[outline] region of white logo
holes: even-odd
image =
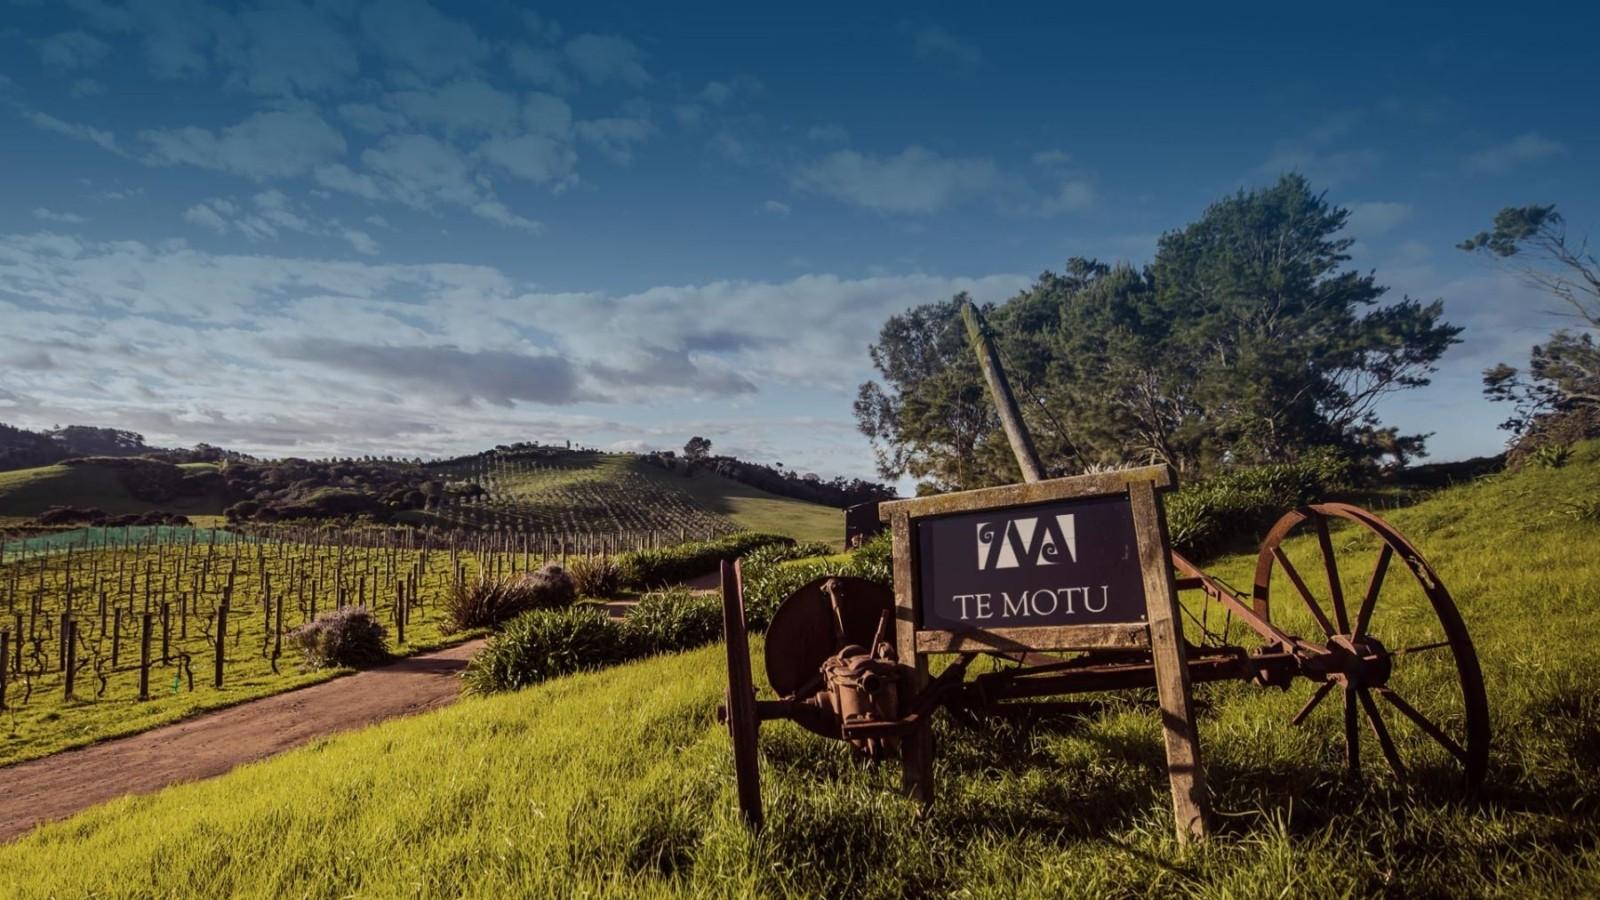
[[[1054,565],[1061,561],[1063,552],[1069,562],[1076,562],[1075,517],[1072,513],[1050,517],[1029,517],[997,522],[980,522],[976,527],[978,570],[987,570],[1017,568],[1025,564],[1029,566]]]

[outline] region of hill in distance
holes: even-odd
[[[231,460],[221,463],[173,463],[160,460],[96,457],[0,473],[0,524],[20,525],[54,507],[92,508],[114,517],[156,511],[177,513],[196,519],[225,516],[261,521],[310,520],[361,516],[421,527],[606,534],[655,532],[664,540],[731,530],[769,531],[806,541],[842,542],[844,517],[838,508],[772,493],[730,478],[708,467],[664,464],[656,457],[541,448],[536,451],[495,452],[435,463],[372,460],[323,462]]]

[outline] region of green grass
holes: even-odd
[[[1495,728],[1489,779],[1480,801],[1464,801],[1422,755],[1417,781],[1396,781],[1375,764],[1360,782],[1344,774],[1336,705],[1327,705],[1296,730],[1285,722],[1311,690],[1304,682],[1287,693],[1235,683],[1197,686],[1200,732],[1218,830],[1209,844],[1184,852],[1173,841],[1158,724],[1142,693],[1117,694],[1095,711],[1020,725],[937,720],[939,802],[928,816],[897,795],[898,766],[854,766],[836,745],[782,722],[763,727],[762,746],[768,829],[755,839],[737,823],[727,736],[711,718],[725,686],[720,647],[639,662],[336,737],[214,780],[113,802],[0,848],[0,896],[230,896],[242,897],[652,895],[1301,897],[1306,896],[1595,896],[1600,887],[1600,554],[1600,526],[1570,515],[1568,504],[1600,493],[1600,444],[1588,444],[1561,470],[1536,470],[1448,491],[1389,517],[1420,546],[1453,592],[1483,661]],[[1402,592],[1374,618],[1373,633],[1406,641],[1430,628],[1418,597]],[[1415,697],[1442,696],[1448,659],[1422,654],[1405,684]],[[1235,583],[1247,583],[1253,559],[1234,555],[1209,568]],[[1307,617],[1280,599],[1274,620],[1307,634]],[[1353,530],[1333,534],[1342,553],[1370,550]],[[1418,735],[1396,726],[1402,752],[1420,749]],[[1347,592],[1364,581],[1365,571],[1345,571]],[[1298,563],[1311,548],[1302,539],[1288,548]]]
[[[29,517],[37,515],[52,506],[69,506],[98,508],[112,515],[140,513],[156,510],[203,516],[221,515],[223,507],[222,497],[216,494],[194,497],[180,497],[163,503],[154,503],[131,496],[123,485],[120,470],[111,467],[89,464],[72,466],[58,465],[0,472],[0,518]],[[211,463],[196,463],[180,466],[188,471],[214,467]]]
[[[640,469],[650,476],[677,485],[703,506],[732,520],[743,530],[782,534],[803,542],[816,541],[842,547],[844,527],[843,510],[771,494],[711,472],[699,470],[691,477],[641,465]]]
[[[155,567],[153,611],[157,612],[149,701],[138,701],[139,617],[143,607],[143,577],[138,579],[132,596],[108,579],[109,607],[126,609],[117,667],[111,667],[111,632],[115,631],[114,611],[102,632],[86,553],[75,554],[76,612],[83,640],[73,700],[64,698],[64,676],[55,664],[58,642],[52,635],[41,644],[45,666],[29,653],[22,658],[28,670],[50,669],[25,680],[15,675],[8,676],[5,711],[0,711],[0,767],[174,722],[199,713],[282,692],[349,673],[348,669],[306,671],[286,640],[274,672],[261,601],[262,582],[253,547],[242,551],[228,623],[223,688],[214,688],[210,615],[194,613],[184,629],[179,623],[179,602],[169,594],[172,621],[170,661],[161,662],[159,612],[164,576],[175,572],[181,546],[165,545],[161,552],[144,547],[98,551],[101,578],[108,578],[121,560],[130,572],[142,572],[147,561]],[[344,557],[347,602],[356,603],[358,577],[372,570],[368,591],[385,584],[383,596],[365,595],[389,630],[390,649],[398,655],[410,655],[476,636],[443,632],[443,600],[451,585],[448,556],[436,552],[428,571],[418,582],[418,599],[401,645],[392,625],[392,583],[379,577],[383,551],[348,549]],[[8,589],[13,571],[20,569],[19,602],[0,602],[0,629],[13,633],[12,652],[17,653],[15,614],[28,618],[26,598],[34,596],[40,581],[32,559],[0,565],[0,583]],[[337,548],[297,546],[280,558],[269,556],[265,562],[280,596],[288,583],[288,561],[294,558],[305,571],[315,571],[318,558],[330,583]],[[63,609],[63,554],[53,554],[45,577],[38,633],[47,633]],[[214,611],[220,596],[231,548],[221,546],[204,595],[191,610]],[[296,594],[285,597],[284,620],[286,631],[303,622],[310,607],[297,608]],[[333,584],[325,582],[316,599],[317,612],[328,612],[337,603]],[[461,554],[468,578],[476,578],[482,564],[472,553]],[[417,554],[397,550],[398,569],[408,568]],[[183,652],[189,654],[193,686],[179,664]],[[206,547],[202,542],[189,566],[193,574]],[[96,660],[107,674],[103,688],[95,674]]]

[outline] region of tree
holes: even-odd
[[[690,438],[684,447],[684,455],[691,463],[701,461],[710,455],[712,443],[709,439],[699,436],[695,436]]]
[[[1208,208],[1197,222],[1162,236],[1154,261],[1143,270],[1074,258],[1061,274],[1045,272],[1026,290],[986,313],[1030,430],[1051,475],[1124,462],[1156,462],[1199,473],[1229,463],[1293,460],[1307,448],[1332,444],[1363,458],[1421,456],[1425,437],[1381,428],[1374,410],[1389,393],[1427,384],[1437,359],[1457,340],[1460,329],[1442,321],[1442,302],[1388,301],[1374,275],[1346,269],[1350,239],[1340,236],[1348,214],[1312,191],[1303,177],[1290,174],[1268,189],[1231,195]],[[883,476],[911,475],[942,491],[1016,479],[1016,472],[958,320],[959,297],[889,318],[870,354],[883,380],[862,384],[855,408],[859,427],[872,440]]]
[[[1532,348],[1526,374],[1503,362],[1484,371],[1484,393],[1493,400],[1512,404],[1513,413],[1500,427],[1511,432],[1514,441],[1550,419],[1565,416],[1594,420],[1600,427],[1600,347],[1594,339],[1600,331],[1600,262],[1588,249],[1586,240],[1568,238],[1563,218],[1553,204],[1503,208],[1494,218],[1492,230],[1480,232],[1457,245],[1464,250],[1488,255],[1504,263],[1524,281],[1558,300],[1557,314],[1575,321],[1575,326],[1556,329],[1547,341]]]

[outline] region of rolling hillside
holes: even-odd
[[[1302,682],[1286,693],[1233,682],[1199,686],[1200,730],[1219,829],[1209,844],[1184,853],[1173,842],[1157,717],[1132,694],[1096,709],[1022,726],[990,722],[975,728],[940,715],[939,808],[931,817],[897,795],[898,766],[854,766],[836,745],[782,722],[762,728],[768,828],[756,841],[738,823],[727,734],[712,718],[725,686],[721,647],[712,647],[586,674],[337,737],[210,781],[114,802],[0,848],[0,893],[21,897],[116,893],[133,883],[154,896],[192,892],[239,896],[498,896],[578,893],[623,896],[1593,896],[1600,888],[1600,705],[1600,555],[1600,443],[1590,442],[1563,467],[1486,478],[1386,515],[1424,551],[1454,595],[1483,663],[1494,729],[1488,780],[1479,800],[1463,803],[1447,773],[1420,767],[1417,781],[1396,782],[1368,742],[1366,780],[1345,776],[1337,711],[1326,707],[1296,729],[1287,723],[1312,689]],[[1208,568],[1231,583],[1247,583],[1254,555],[1234,555]],[[1274,607],[1274,619],[1294,631],[1312,626],[1290,603]],[[1427,604],[1415,598],[1395,612],[1426,623]],[[1396,732],[1403,752],[1425,740],[1402,722]]]
[[[156,509],[194,516],[217,516],[223,512],[224,500],[220,492],[212,491],[200,496],[182,497],[158,504],[132,495],[123,479],[121,469],[106,465],[56,465],[0,472],[0,519],[17,519],[35,516],[52,506],[94,507],[113,515],[148,512]],[[189,463],[177,467],[188,472],[214,470],[216,465],[208,463]]]
[[[666,538],[735,530],[760,530],[808,540],[842,543],[843,519],[841,510],[767,493],[702,469],[690,477],[651,466],[630,454],[562,453],[538,464],[471,459],[438,469],[438,477],[480,484],[484,494],[456,498],[436,511],[401,513],[401,519],[416,524],[581,532],[658,531]],[[0,524],[36,516],[52,506],[92,507],[113,515],[162,510],[193,516],[220,516],[232,500],[219,488],[158,503],[138,498],[129,488],[121,468],[96,464],[56,465],[0,473]],[[213,464],[195,463],[178,467],[190,473],[216,468]]]

